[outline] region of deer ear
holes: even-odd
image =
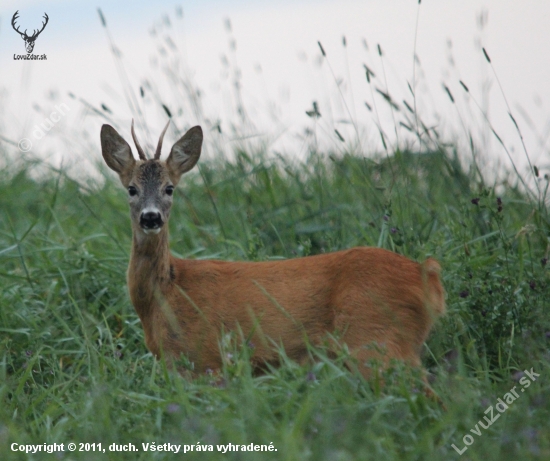
[[[130,146],[128,144],[111,125],[104,124],[101,129],[101,144],[103,157],[107,165],[113,170],[118,173],[124,185],[127,186],[126,182],[129,180],[128,175],[133,168],[136,162],[132,154]]]
[[[166,163],[169,170],[170,177],[173,183],[177,184],[182,174],[193,168],[199,159],[201,152],[203,137],[201,126],[195,126],[187,131],[187,133],[174,144],[172,148]]]

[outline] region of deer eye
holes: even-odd
[[[130,196],[134,196],[137,195],[137,191],[136,187],[132,186],[129,186],[128,188],[128,192]]]
[[[172,196],[174,190],[174,186],[170,185],[166,187],[165,191],[167,195]]]

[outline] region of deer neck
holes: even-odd
[[[145,235],[140,229],[133,228],[133,238],[132,249],[128,271],[128,284],[131,298],[138,315],[142,318],[149,316],[158,304],[170,283],[170,256],[168,232],[168,228],[166,224],[158,234]]]

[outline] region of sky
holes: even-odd
[[[6,0],[0,4],[0,140],[9,152],[28,151],[56,163],[73,164],[85,169],[100,157],[99,128],[106,120],[128,137],[131,118],[135,118],[137,131],[144,144],[153,146],[167,118],[163,103],[174,117],[165,145],[175,141],[189,127],[199,123],[205,127],[208,155],[228,153],[244,142],[267,147],[269,151],[304,158],[314,145],[340,153],[352,147],[367,155],[382,151],[381,130],[390,148],[419,145],[406,128],[417,123],[402,101],[416,108],[420,121],[440,134],[445,141],[463,143],[471,133],[479,153],[510,169],[512,160],[523,172],[527,167],[527,157],[543,171],[550,167],[548,150],[550,87],[547,83],[550,55],[545,51],[550,41],[550,2],[501,0],[424,0],[420,5],[417,0],[305,0],[168,2],[61,0],[54,1]],[[23,40],[12,28],[11,19],[18,9],[20,31],[38,29],[46,12],[49,22],[36,41],[34,54],[46,54],[47,61],[24,61],[13,57],[26,54]],[[524,137],[525,149],[508,113],[512,113]],[[307,116],[316,101],[320,118]],[[390,95],[395,105],[392,109],[380,92]],[[370,85],[366,78],[364,64],[372,71]],[[102,26],[97,7],[101,10],[108,28]],[[505,144],[505,150],[492,133],[493,128]],[[481,47],[485,48],[492,63],[488,63]],[[458,81],[462,80],[469,89],[468,94]]]

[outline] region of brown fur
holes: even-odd
[[[444,292],[439,278],[440,266],[433,258],[419,264],[392,252],[378,248],[362,247],[327,254],[273,262],[232,262],[177,259],[170,254],[167,222],[171,203],[164,192],[167,185],[176,184],[182,173],[193,167],[199,157],[202,132],[195,126],[173,147],[167,162],[157,160],[135,161],[127,144],[110,126],[104,126],[101,137],[104,157],[108,165],[118,173],[125,187],[134,184],[142,193],[130,199],[133,233],[132,252],[128,272],[128,285],[131,299],[144,327],[146,344],[152,354],[178,358],[183,352],[194,365],[195,372],[220,369],[222,362],[219,346],[220,332],[241,329],[244,335],[252,334],[254,364],[277,362],[277,355],[272,343],[283,344],[288,357],[301,362],[307,357],[306,335],[311,344],[321,344],[327,337],[327,333],[337,332],[357,361],[363,376],[369,377],[368,359],[380,359],[385,363],[394,358],[415,366],[421,366],[420,351],[435,320],[445,312]],[[156,204],[164,222],[158,234],[146,234],[140,226],[139,212],[152,203]]]

